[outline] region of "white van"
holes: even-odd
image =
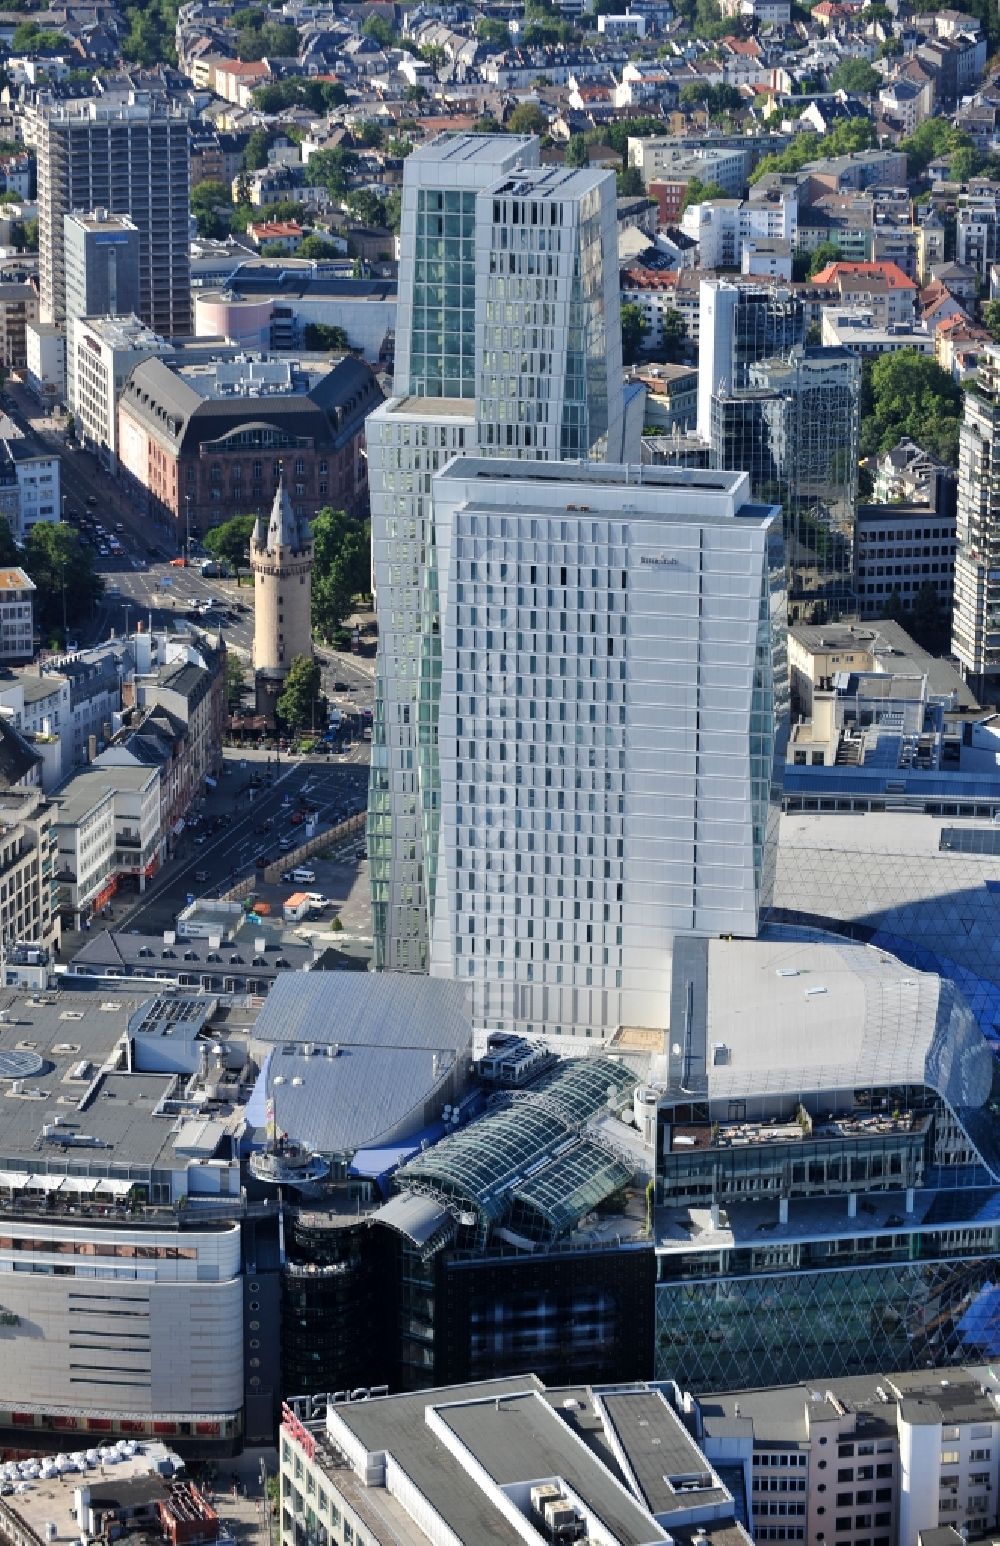
[[[309,868],[300,867],[292,870],[292,881],[297,884],[309,884],[315,882],[315,871]]]

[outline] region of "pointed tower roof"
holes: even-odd
[[[267,547],[269,551],[282,547],[299,552],[300,542],[299,522],[294,512],[289,495],[285,486],[282,472],[280,477],[272,508],[267,533]]]
[[[266,544],[267,530],[262,512],[258,512],[256,518],[252,536],[253,545],[260,549],[264,548]]]

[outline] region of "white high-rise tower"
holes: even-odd
[[[430,498],[432,474],[457,452],[477,450],[494,457],[638,459],[642,392],[623,395],[617,264],[615,182],[611,173],[538,167],[538,141],[529,136],[443,136],[407,157],[403,192],[395,393],[367,422],[374,572],[379,614],[379,645],[369,811],[369,845],[376,965],[383,969],[426,972],[440,800],[437,754],[437,710],[441,663],[435,544]]]

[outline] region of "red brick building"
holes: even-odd
[[[310,518],[327,505],[361,514],[367,510],[367,467],[364,451],[364,420],[384,399],[369,365],[348,354],[336,360],[319,362],[260,356],[175,367],[155,357],[135,367],[119,402],[119,462],[122,476],[156,522],[172,527],[180,545],[188,524],[203,531],[236,515],[270,510],[282,465],[295,512]]]

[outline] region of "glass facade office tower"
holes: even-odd
[[[990,345],[982,352],[977,379],[965,393],[964,417],[960,432],[957,534],[952,631],[952,649],[979,696],[995,692],[1000,669],[1000,466],[997,453],[1000,446],[1000,347]]]
[[[702,439],[710,440],[713,396],[731,394],[750,386],[750,367],[762,361],[788,355],[794,346],[805,344],[806,324],[803,302],[782,288],[739,286],[722,280],[704,280],[699,290],[699,368],[697,430]]]
[[[787,356],[748,365],[744,390],[721,389],[711,395],[711,463],[716,468],[749,471],[754,496],[783,506],[790,620],[821,620],[841,614],[853,606],[853,538],[859,442],[860,361],[848,350],[795,346]]]
[[[380,623],[368,823],[376,965],[383,969],[426,972],[438,811],[436,710],[440,660],[436,557],[430,498],[432,473],[454,453],[477,448],[497,457],[624,459],[626,430],[621,362],[614,178],[603,172],[538,167],[538,141],[530,137],[445,135],[407,157],[403,193],[395,393],[367,422],[375,585]]]
[[[508,1031],[601,1036],[625,1026],[662,1028],[666,1022],[674,938],[691,934],[754,934],[770,896],[787,719],[784,574],[779,512],[750,500],[747,475],[653,469],[575,465],[459,459],[433,479],[442,658],[438,731],[440,819],[433,872],[430,971],[469,984],[476,1024]]]

